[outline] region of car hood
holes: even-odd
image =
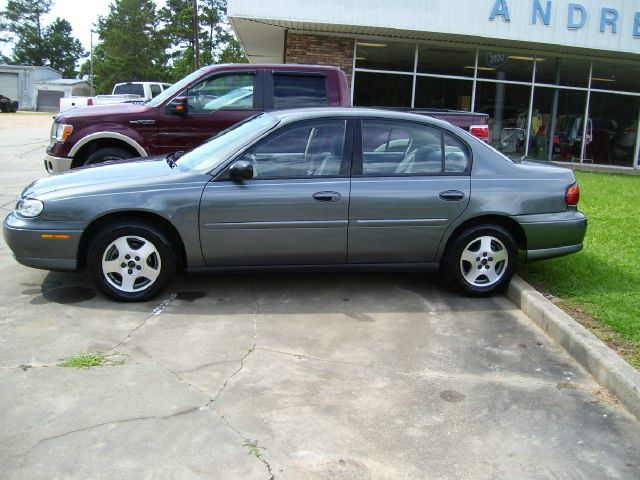
[[[127,191],[138,191],[153,188],[160,188],[164,185],[168,188],[176,183],[183,182],[197,181],[206,183],[211,177],[207,175],[201,175],[190,173],[184,173],[170,167],[163,156],[142,159],[118,161],[81,168],[43,178],[34,182],[23,191],[22,196],[26,197],[44,199],[110,193],[121,193]]]
[[[144,104],[124,103],[115,103],[113,104],[79,107],[64,111],[56,116],[56,121],[60,123],[68,123],[73,121],[73,119],[80,119],[96,117],[106,120],[113,116],[126,116],[122,118],[125,118],[154,111],[155,109]]]

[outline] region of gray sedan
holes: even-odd
[[[547,164],[516,163],[465,132],[445,122],[418,115],[368,109],[326,108],[265,113],[238,124],[187,154],[99,165],[41,179],[25,188],[14,210],[4,221],[4,237],[19,262],[30,267],[68,271],[86,270],[99,290],[118,301],[142,301],[159,294],[179,269],[188,271],[262,269],[338,269],[441,270],[449,284],[465,294],[487,295],[507,285],[519,261],[534,261],[580,251],[588,220],[577,208],[579,190],[572,171]]]

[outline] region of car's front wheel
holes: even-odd
[[[88,272],[97,288],[107,296],[120,301],[144,301],[152,298],[162,291],[174,275],[176,267],[176,258],[166,237],[157,227],[144,223],[123,224],[109,225],[96,234],[88,250],[87,265]]]
[[[496,225],[478,225],[470,227],[454,240],[447,252],[443,266],[445,276],[452,287],[466,294],[476,296],[489,295],[503,288],[509,281],[515,272],[517,261],[517,247],[512,235],[503,227]]]

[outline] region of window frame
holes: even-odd
[[[324,121],[336,121],[345,122],[345,131],[341,162],[338,175],[298,176],[287,176],[253,177],[250,181],[296,180],[311,180],[333,178],[350,178],[353,164],[354,142],[354,119],[349,117],[330,116],[317,118],[312,120],[308,119],[287,123],[283,125],[278,125],[274,130],[270,130],[267,134],[238,153],[224,168],[215,180],[218,181],[233,181],[242,183],[249,180],[242,180],[232,179],[229,173],[231,166],[237,161],[241,160],[252,149],[259,148],[262,143],[269,141],[272,135],[279,135],[286,132],[289,129]]]
[[[353,155],[352,178],[373,178],[396,177],[416,177],[471,176],[473,161],[473,150],[467,141],[449,130],[429,123],[414,121],[403,119],[394,119],[378,117],[360,117],[355,120],[353,139]],[[363,172],[363,158],[362,127],[362,121],[378,121],[391,122],[399,124],[405,124],[430,128],[439,131],[441,146],[441,173],[393,173],[373,174],[365,175]],[[466,148],[468,156],[466,170],[459,172],[445,172],[445,134],[448,134],[461,143]]]

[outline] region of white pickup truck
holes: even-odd
[[[72,108],[85,106],[121,103],[145,102],[153,98],[169,87],[172,84],[157,82],[124,82],[115,84],[111,95],[99,95],[91,97],[75,96],[61,98],[59,104],[59,111],[61,112]]]

